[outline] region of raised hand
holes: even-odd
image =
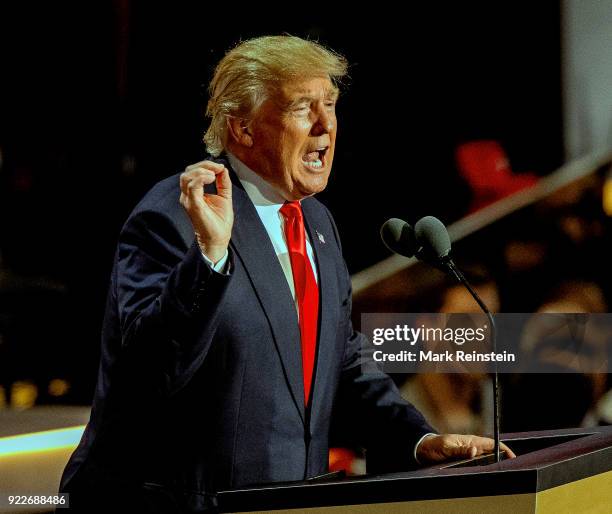
[[[180,177],[180,202],[188,213],[194,228],[196,239],[202,251],[209,259],[215,263],[222,259],[227,249],[230,240],[234,217],[232,202],[232,185],[227,168],[220,164],[210,161],[202,161],[187,167]],[[208,194],[204,192],[204,186],[216,182],[217,194]]]

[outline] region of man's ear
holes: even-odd
[[[230,136],[234,142],[242,146],[249,147],[249,148],[253,146],[253,138],[251,129],[249,125],[251,121],[228,115],[227,120],[228,128]]]

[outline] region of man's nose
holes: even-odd
[[[315,122],[312,127],[311,132],[312,136],[319,136],[330,132],[334,129],[335,121],[333,116],[329,113],[324,105],[319,105],[315,111],[317,116]]]

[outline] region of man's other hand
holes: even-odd
[[[480,455],[493,452],[494,447],[494,439],[472,435],[452,434],[444,434],[427,436],[419,445],[417,449],[417,458],[420,463],[429,463],[438,462],[451,459],[464,459],[473,458]],[[500,443],[500,449],[505,450],[507,457],[512,458],[517,457],[504,443]]]
[[[196,238],[202,251],[209,259],[215,263],[222,259],[229,245],[234,217],[232,202],[232,185],[227,168],[221,164],[210,161],[203,161],[187,167],[180,177],[180,202],[188,213],[194,228]],[[208,194],[204,192],[205,185],[212,183],[216,181],[217,194]]]

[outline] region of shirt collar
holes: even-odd
[[[230,152],[226,151],[229,162],[239,179],[248,196],[255,206],[270,206],[274,205],[280,208],[285,202],[285,200],[272,185],[251,169]]]

